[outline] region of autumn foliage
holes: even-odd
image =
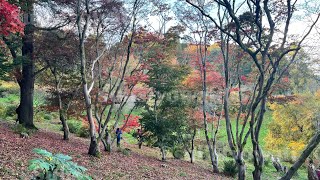
[[[0,35],[8,36],[11,33],[18,33],[23,34],[24,26],[24,25],[19,18],[19,14],[20,12],[17,6],[11,4],[5,0],[0,0]]]
[[[278,102],[274,101],[273,104],[268,105],[272,111],[273,110],[273,120],[269,126],[269,132],[266,138],[267,145],[267,149],[276,153],[282,153],[289,154],[293,157],[297,157],[305,147],[308,141],[313,135],[316,131],[318,127],[316,120],[318,111],[316,110],[320,108],[320,92],[313,94],[306,94],[298,95],[290,101],[282,100]]]
[[[128,132],[133,129],[138,128],[140,127],[140,123],[139,122],[140,116],[133,115],[129,115],[127,114],[126,113],[125,118],[123,121],[124,124],[123,125],[121,128],[124,132]]]

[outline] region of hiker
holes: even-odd
[[[117,147],[120,147],[120,143],[122,131],[121,132],[120,128],[117,128],[116,132],[117,140]]]
[[[137,136],[139,149],[141,149],[143,140],[142,139],[142,130],[141,129],[137,129]]]

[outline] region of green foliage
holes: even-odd
[[[223,172],[227,175],[234,177],[235,177],[235,176],[238,172],[237,164],[236,164],[234,160],[226,160],[228,161],[224,161],[223,168]]]
[[[76,178],[79,179],[91,179],[91,177],[85,174],[86,168],[82,167],[71,161],[72,159],[70,156],[62,154],[52,154],[52,153],[45,150],[36,148],[33,152],[41,156],[43,158],[34,159],[30,160],[29,163],[28,169],[32,171],[36,170],[40,173],[34,178],[37,179],[49,180],[56,179],[61,179],[62,176],[70,174]]]
[[[87,126],[83,126],[78,130],[77,134],[81,137],[86,138],[90,137],[90,133],[88,127]]]
[[[189,73],[189,69],[185,67],[168,65],[169,64],[153,64],[152,66],[152,70],[149,71],[148,74],[150,78],[148,79],[150,80],[148,83],[149,87],[153,87],[155,90],[161,94],[168,92],[169,92],[175,89],[177,85],[179,85],[185,76]]]
[[[272,163],[270,159],[270,158],[265,158],[264,162],[264,166],[269,167],[273,166],[272,165]]]
[[[124,155],[129,156],[131,154],[131,150],[127,148],[118,148],[118,152],[120,152]]]
[[[69,129],[70,132],[73,133],[78,134],[78,133],[80,130],[82,126],[82,122],[78,120],[72,119],[70,120],[67,121],[67,122]]]
[[[0,103],[0,118],[5,118],[6,116],[6,109],[4,105]]]
[[[181,97],[174,98],[166,94],[159,106],[157,112],[156,116],[155,112],[150,110],[142,114],[142,118],[139,120],[142,126],[145,131],[149,132],[149,134],[145,136],[146,142],[150,139],[156,140],[152,146],[166,148],[172,148],[178,140],[178,135],[181,130],[184,126],[186,116],[185,105]]]
[[[183,159],[185,156],[185,151],[183,147],[175,146],[176,147],[172,148],[172,153],[175,159]]]
[[[11,116],[11,117],[16,115],[16,107],[17,109],[16,105],[9,105],[6,107],[6,111],[5,115],[7,116]]]
[[[44,119],[49,121],[53,119],[53,117],[49,114],[45,114],[43,117]]]
[[[13,131],[18,134],[25,134],[32,135],[30,134],[34,133],[35,130],[29,129],[28,129],[24,126],[22,124],[18,124],[13,127]]]

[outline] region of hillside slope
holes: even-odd
[[[130,144],[123,144],[123,147],[131,149],[130,155],[124,155],[123,153],[114,151],[115,152],[109,153],[103,152],[101,158],[95,158],[87,155],[87,150],[89,142],[88,140],[72,136],[69,141],[63,141],[61,134],[44,130],[40,130],[27,139],[20,138],[19,135],[12,131],[11,125],[0,121],[0,179],[30,179],[33,173],[27,170],[27,161],[37,156],[32,151],[33,148],[42,148],[54,153],[63,153],[72,156],[73,160],[84,167],[88,168],[88,173],[95,179],[217,179],[231,179],[222,175],[212,174],[208,168],[204,167],[200,164],[191,164],[185,161],[170,159],[166,162],[159,161],[156,157],[150,155],[159,153],[156,149],[145,147],[141,150]]]

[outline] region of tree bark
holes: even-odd
[[[162,161],[166,161],[166,153],[164,147],[159,148],[161,149],[162,159]]]
[[[61,121],[63,129],[64,134],[63,137],[64,140],[69,140],[69,130],[68,125],[65,119],[65,117],[62,111],[63,110],[59,110],[60,121]]]
[[[58,96],[59,112],[60,121],[61,121],[63,129],[64,134],[63,139],[65,140],[69,140],[69,130],[68,125],[65,118],[65,110],[64,112],[63,106],[60,90],[59,86],[60,82],[57,78],[56,74],[54,74],[55,78],[56,92]]]
[[[24,18],[25,27],[24,32],[24,36],[22,39],[23,44],[22,49],[22,55],[24,58],[22,64],[22,71],[21,78],[17,80],[20,87],[20,104],[17,110],[18,119],[19,123],[23,125],[28,128],[35,128],[33,121],[33,107],[34,85],[34,73],[35,69],[34,64],[34,53],[33,55],[34,47],[33,45],[34,37],[33,10],[33,3],[28,1],[27,6],[27,11],[23,14]]]
[[[246,175],[245,177],[246,169],[244,161],[240,161],[236,164],[238,164],[238,172],[239,170],[238,175],[238,180],[245,180],[246,178],[245,179]]]
[[[92,109],[91,105],[92,105],[90,93],[90,89],[88,88],[87,71],[86,66],[87,62],[86,57],[84,42],[85,42],[86,34],[89,23],[90,14],[89,9],[89,0],[85,0],[85,11],[86,15],[84,19],[85,20],[83,28],[81,21],[82,17],[81,6],[82,1],[78,0],[77,3],[77,24],[79,40],[79,50],[81,66],[81,74],[82,86],[85,101],[87,117],[89,123],[90,131],[90,137],[91,139],[88,154],[91,155],[95,156],[99,156],[100,152],[99,147],[99,142],[96,137],[96,133],[95,124],[93,118]]]
[[[191,145],[190,158],[190,162],[193,163],[194,163],[194,141],[196,133],[196,128],[194,128],[193,135],[192,136]]]
[[[91,138],[88,154],[96,157],[98,157],[100,154],[99,145],[97,140],[96,137],[91,137]]]

